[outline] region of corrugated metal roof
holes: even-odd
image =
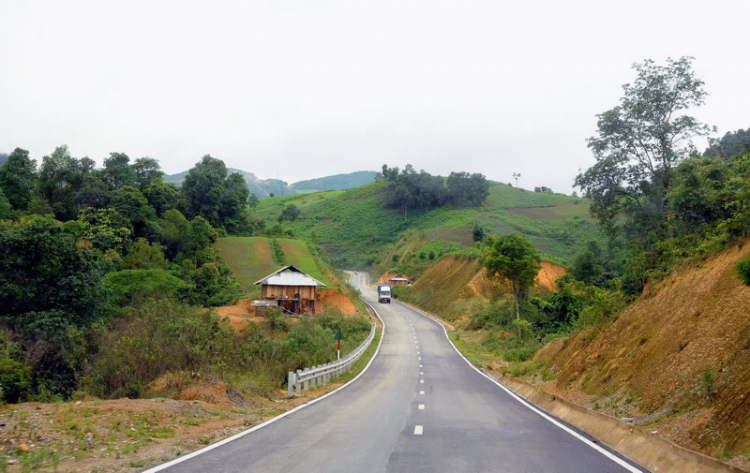
[[[395,277],[390,279],[392,281],[410,281],[406,278],[400,277]]]
[[[326,286],[326,285],[303,272],[294,266],[290,265],[282,268],[262,279],[254,283],[256,285],[262,284],[280,286],[311,286],[315,287],[320,286]]]

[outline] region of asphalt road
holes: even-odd
[[[386,332],[379,353],[367,371],[358,379],[337,393],[249,434],[179,463],[153,468],[148,472],[189,473],[282,472],[286,473],[345,472],[410,472],[615,473],[647,471],[580,437],[580,432],[571,433],[523,404],[469,365],[454,349],[447,339],[441,326],[401,303],[379,304],[365,274],[356,273],[352,281],[361,288],[364,298],[374,306],[386,324]]]

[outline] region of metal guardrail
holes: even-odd
[[[301,391],[320,386],[327,383],[333,379],[350,370],[352,366],[364,353],[375,338],[376,328],[376,324],[373,322],[369,336],[354,350],[341,359],[327,364],[304,369],[288,373],[288,396],[295,394],[299,395]]]

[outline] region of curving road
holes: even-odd
[[[454,350],[440,325],[401,303],[377,304],[376,296],[365,273],[353,273],[352,282],[359,287],[365,299],[375,307],[387,326],[378,355],[361,377],[340,391],[247,435],[214,448],[209,446],[200,454],[184,460],[180,459],[149,469],[148,473],[221,473],[410,472],[607,473],[648,472],[588,439],[585,435],[528,406],[479,372]]]

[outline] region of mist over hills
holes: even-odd
[[[255,194],[261,200],[272,196],[280,196],[330,190],[345,190],[361,186],[374,181],[377,171],[358,171],[350,173],[340,174],[296,182],[291,184],[279,179],[260,179],[253,173],[230,167],[227,171],[239,173],[243,176],[251,193]],[[189,171],[184,171],[176,174],[164,175],[163,180],[180,186]]]

